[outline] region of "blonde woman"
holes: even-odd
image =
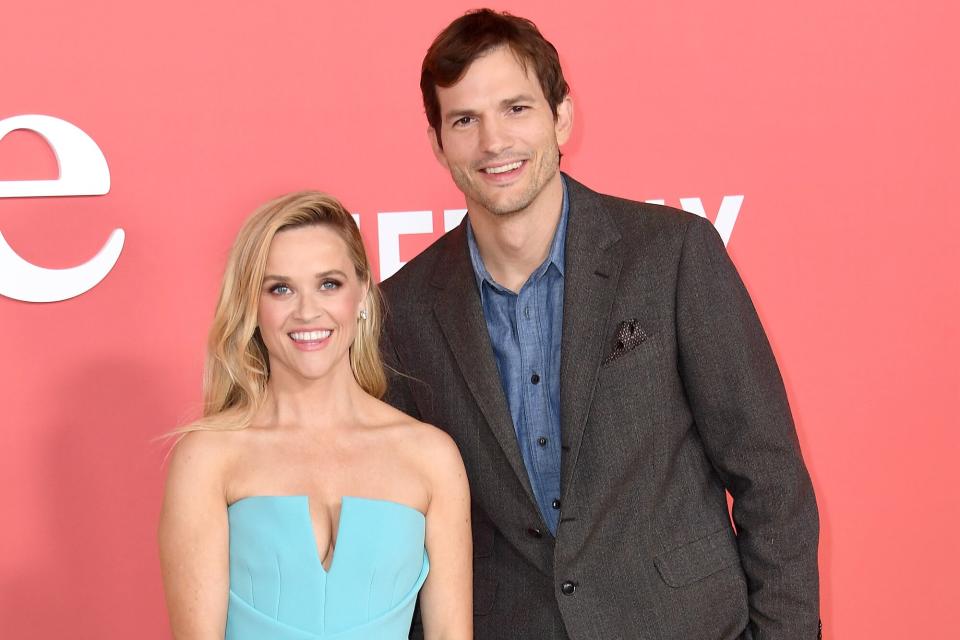
[[[208,346],[204,418],[187,428],[172,452],[159,531],[162,570],[173,636],[178,639],[285,640],[315,638],[398,640],[407,636],[418,591],[426,638],[472,638],[472,577],[468,487],[462,462],[454,442],[441,431],[406,416],[379,400],[387,387],[378,349],[381,314],[380,300],[356,223],[336,199],[318,192],[300,192],[264,204],[243,226],[230,254]]]

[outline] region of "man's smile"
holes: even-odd
[[[523,165],[523,161],[516,161],[508,164],[501,165],[493,167],[484,168],[483,171],[488,174],[498,174],[503,173],[517,169]]]
[[[484,166],[479,169],[479,171],[487,182],[501,183],[509,181],[523,172],[528,162],[527,160],[514,160],[512,161]]]

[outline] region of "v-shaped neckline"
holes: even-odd
[[[311,510],[311,499],[309,495],[301,494],[294,495],[257,495],[241,498],[228,505],[228,508],[246,500],[268,498],[297,499],[301,501],[304,506],[303,511],[315,556],[319,569],[325,576],[329,576],[336,564],[337,552],[341,541],[344,528],[344,511],[348,502],[358,502],[379,503],[393,505],[414,512],[425,519],[425,514],[414,507],[400,502],[389,500],[345,495],[340,497],[340,507],[335,536],[331,536],[331,542],[335,542],[330,552],[330,564],[329,569],[324,566],[316,533],[316,529]],[[331,526],[331,531],[335,530]]]
[[[331,536],[329,547],[330,563],[329,568],[324,566],[317,538],[315,523],[312,516],[310,495],[303,495],[306,506],[306,513],[315,552],[320,570],[327,576],[331,575],[336,562],[338,548],[342,540],[341,536],[344,528],[345,511],[347,503],[365,502],[386,504],[396,506],[412,511],[425,518],[425,514],[417,509],[406,504],[390,500],[360,497],[347,495],[341,496],[339,514],[335,531],[335,536]],[[332,533],[335,527],[330,527]]]
[[[352,497],[348,496],[342,496],[340,500],[339,510],[336,527],[332,526],[333,522],[331,518],[331,535],[327,546],[330,557],[330,566],[325,568],[323,560],[326,554],[321,555],[317,534],[317,530],[316,523],[313,517],[313,511],[311,507],[312,502],[309,495],[303,495],[306,503],[306,513],[315,552],[320,569],[325,574],[329,575],[333,568],[337,548],[341,539],[341,533],[343,525],[344,513],[344,509],[346,502]]]

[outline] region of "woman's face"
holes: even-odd
[[[276,234],[270,246],[258,310],[258,323],[262,339],[269,353],[271,377],[275,382],[300,379],[311,380],[321,378],[341,367],[349,368],[349,349],[355,338],[359,313],[368,288],[357,276],[344,241],[332,228],[320,224],[284,230]]]

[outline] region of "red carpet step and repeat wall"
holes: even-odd
[[[461,2],[86,2],[6,0],[0,13],[0,490],[0,638],[168,638],[155,543],[165,449],[155,438],[198,414],[204,340],[228,247],[245,215],[274,195],[311,186],[334,193],[356,214],[379,275],[386,278],[462,217],[463,198],[431,156],[418,88],[419,63],[434,34],[471,5]],[[703,0],[599,2],[510,2],[493,5],[533,19],[560,50],[577,109],[575,132],[563,159],[565,170],[594,189],[640,200],[660,201],[708,217],[720,229],[758,307],[784,374],[822,514],[822,596],[825,636],[847,640],[955,637],[960,557],[956,550],[960,522],[958,324],[960,50],[956,2],[881,0],[716,3]]]

